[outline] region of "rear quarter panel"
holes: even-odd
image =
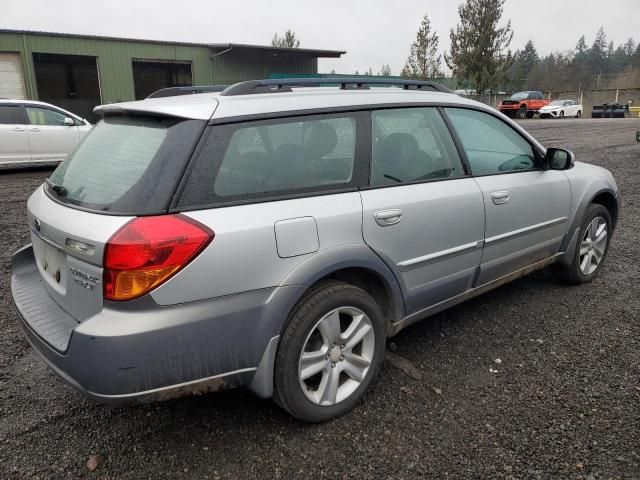
[[[229,206],[188,212],[184,214],[213,229],[215,233],[214,241],[190,264],[169,281],[152,292],[153,299],[160,305],[167,305],[211,298],[282,285],[287,275],[314,255],[320,255],[334,247],[352,244],[363,244],[362,233],[362,207],[359,192],[344,193],[244,205]],[[295,242],[295,238],[280,237],[280,255],[276,235],[289,234],[296,235],[297,229],[276,229],[276,225],[289,224],[294,219],[304,219],[304,224],[316,226],[317,242],[307,242],[310,246],[305,253],[283,256],[282,244]],[[315,232],[306,232],[307,237]]]

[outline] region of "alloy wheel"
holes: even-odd
[[[579,258],[581,271],[585,275],[591,275],[598,269],[603,259],[607,245],[607,224],[604,218],[600,217],[595,217],[588,226],[584,234],[580,247]]]
[[[307,399],[316,405],[329,406],[334,405],[344,400],[354,393],[365,379],[370,369],[375,350],[375,334],[370,318],[361,310],[354,307],[339,307],[324,315],[311,330],[300,353],[298,374],[300,385]]]

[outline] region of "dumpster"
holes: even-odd
[[[611,103],[606,103],[599,105],[593,105],[592,110],[592,118],[624,118],[629,116],[629,107],[627,104]]]

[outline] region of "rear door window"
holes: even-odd
[[[53,173],[49,180],[64,189],[61,195],[49,190],[50,195],[62,202],[90,209],[125,214],[161,213],[166,210],[194,147],[204,128],[204,121],[134,116],[107,117],[93,128],[76,150]]]
[[[212,204],[300,194],[307,192],[352,188],[367,174],[358,170],[359,132],[364,130],[366,113],[343,114],[287,118],[213,126],[187,183],[180,204],[184,206]]]
[[[25,123],[23,119],[21,108],[19,105],[0,105],[0,125],[23,124]]]

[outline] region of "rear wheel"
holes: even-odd
[[[303,421],[314,422],[326,421],[348,412],[359,402],[377,374],[384,356],[385,340],[384,318],[381,309],[369,294],[360,288],[341,282],[328,282],[315,289],[302,299],[293,310],[288,324],[283,333],[276,358],[274,378],[274,400],[293,416]]]
[[[577,243],[571,265],[555,264],[552,267],[557,276],[570,283],[579,284],[591,281],[599,272],[608,252],[612,224],[609,212],[604,206],[597,204],[591,204],[587,210],[582,222]]]

